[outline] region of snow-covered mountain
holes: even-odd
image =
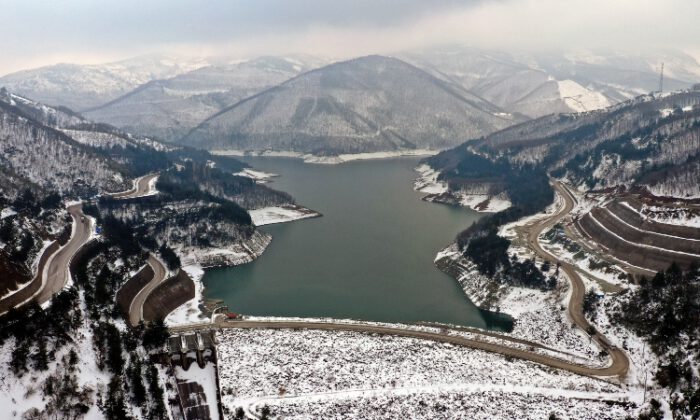
[[[508,53],[459,47],[404,52],[399,56],[438,77],[455,83],[512,113],[521,113],[533,118],[553,113],[578,112],[596,110],[658,89],[660,66],[665,63],[664,90],[675,90],[686,88],[700,80],[700,64],[693,58],[683,53],[671,51],[654,51],[638,54],[582,51],[541,54],[521,53]]]
[[[117,163],[97,151],[78,142],[58,129],[80,121],[79,117],[37,103],[1,90],[0,95],[0,161],[4,174],[11,171],[10,184],[2,187],[4,193],[12,196],[15,183],[23,183],[66,194],[79,193],[88,193],[99,190],[116,191],[126,187],[126,181]]]
[[[455,84],[441,80],[401,60],[379,56],[368,56],[334,64],[305,73],[282,84],[237,103],[206,120],[181,140],[182,144],[212,149],[224,149],[292,151],[320,155],[388,151],[407,149],[439,149],[452,146],[468,138],[480,136],[522,120],[504,112],[498,107]]]
[[[93,65],[59,64],[11,73],[0,78],[0,86],[18,94],[55,106],[66,106],[79,111],[103,104],[118,97],[151,80],[167,78],[208,65],[201,59],[187,59],[158,55],[149,55],[111,63]]]
[[[551,115],[517,125],[467,143],[429,159],[429,164],[435,169],[441,171],[443,180],[464,183],[465,162],[472,162],[475,155],[515,167],[530,166],[543,168],[556,177],[565,179],[582,189],[624,188],[641,187],[656,195],[684,198],[700,198],[700,185],[698,181],[700,174],[700,90],[687,90],[668,94],[644,95],[603,110],[576,114]]]
[[[114,125],[128,131],[172,141],[180,138],[205,119],[227,107],[247,97],[292,78],[301,72],[310,70],[325,63],[322,59],[308,56],[292,56],[288,57],[264,57],[232,63],[207,66],[167,79],[153,80],[110,102],[84,112],[87,117]]]

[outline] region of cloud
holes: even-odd
[[[243,55],[305,53],[334,56],[339,58],[375,53],[387,53],[442,44],[462,44],[474,47],[539,51],[602,48],[621,50],[646,50],[650,48],[671,48],[700,51],[700,26],[695,22],[700,13],[700,2],[689,0],[496,0],[489,1],[423,0],[200,0],[102,0],[58,0],[43,2],[27,0],[0,0],[0,8],[3,12],[3,24],[0,28],[0,47],[5,53],[0,72],[56,61],[94,62],[152,52],[171,52],[202,55]]]

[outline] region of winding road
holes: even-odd
[[[565,217],[573,208],[575,204],[575,199],[566,188],[559,181],[554,181],[553,185],[556,191],[564,199],[564,206],[555,214],[532,225],[528,235],[528,245],[539,257],[551,261],[558,261],[560,265],[570,282],[572,289],[567,311],[570,318],[580,329],[588,334],[594,327],[586,320],[583,310],[583,303],[585,292],[585,286],[577,268],[573,265],[561,260],[541,247],[539,241],[539,236],[545,229],[549,229]],[[607,338],[596,331],[591,337],[599,346],[609,354],[612,360],[612,364],[621,375],[625,374],[629,368],[629,359],[624,351],[612,345]]]
[[[49,256],[43,269],[36,276],[41,276],[41,285],[36,293],[25,301],[18,304],[13,304],[12,307],[17,308],[33,300],[41,305],[48,301],[65,287],[70,277],[70,263],[75,254],[89,241],[93,227],[90,218],[86,217],[82,211],[82,202],[67,207],[67,211],[73,220],[73,229],[71,237],[66,244]],[[152,182],[159,174],[149,174],[134,180],[134,188],[127,191],[111,194],[112,197],[123,199],[137,198],[146,195],[153,194]],[[160,273],[156,266],[160,267],[164,273],[165,269],[159,262],[153,265],[155,273]],[[159,280],[158,275],[153,280]],[[147,294],[143,297],[144,301]]]
[[[121,199],[131,199],[140,197],[148,195],[153,193],[151,186],[152,181],[160,175],[157,173],[155,174],[151,174],[145,175],[134,180],[134,187],[131,189],[126,191],[110,194],[106,194],[112,198]]]
[[[136,326],[143,318],[143,307],[146,300],[153,290],[166,279],[167,270],[161,262],[150,253],[147,263],[152,269],[154,274],[151,280],[139,291],[131,302],[129,308],[129,321],[132,326]]]
[[[73,220],[73,231],[70,240],[50,258],[43,272],[42,287],[34,299],[40,304],[45,303],[64,288],[70,277],[69,268],[71,260],[81,247],[88,242],[92,231],[91,221],[82,213],[82,204],[75,204],[68,207],[68,211]]]

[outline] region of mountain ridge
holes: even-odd
[[[456,144],[463,131],[450,126],[457,124],[468,133],[481,133],[510,124],[514,117],[508,115],[496,106],[456,86],[435,77],[415,66],[395,58],[373,55],[336,63],[309,71],[234,104],[209,117],[182,138],[179,143],[214,148],[240,148],[246,150],[281,150],[319,154],[332,154],[389,151],[397,150],[402,143],[409,149],[420,148],[442,148],[446,144]],[[218,120],[233,113],[240,126],[237,133],[236,120],[228,132],[225,127],[217,133],[202,133],[215,124],[225,126],[227,122]],[[405,126],[420,127],[419,136],[427,137],[427,130],[437,129],[441,141],[429,142],[406,130]],[[427,108],[444,114],[418,121]],[[228,136],[231,142],[211,144],[210,138]],[[272,142],[272,136],[285,136],[284,141]],[[245,142],[236,144],[235,137],[243,138]],[[412,106],[412,101],[422,101],[420,105]],[[475,124],[466,123],[470,116]],[[448,133],[439,133],[440,128]]]

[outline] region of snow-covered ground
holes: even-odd
[[[343,154],[332,156],[320,156],[288,151],[270,151],[272,150],[260,151],[228,150],[215,150],[211,151],[212,154],[224,156],[255,156],[278,157],[287,157],[303,159],[305,163],[328,164],[337,164],[359,160],[383,159],[407,156],[429,156],[438,153],[438,151],[423,149],[406,149],[404,150],[350,154]]]
[[[149,181],[148,186],[148,192],[143,196],[150,196],[158,194],[157,188],[156,187],[159,176],[155,176]]]
[[[292,205],[282,206],[267,207],[248,211],[253,222],[257,226],[288,222],[298,220],[322,216],[320,214],[312,210],[300,206]]]
[[[203,301],[203,291],[204,287],[202,281],[204,271],[201,266],[190,260],[183,262],[182,269],[188,274],[195,284],[195,297],[176,309],[167,316],[165,320],[166,324],[170,326],[201,322],[209,318],[204,318],[199,308],[199,304]]]
[[[92,332],[89,327],[84,324],[69,338],[73,341],[55,353],[55,361],[49,363],[46,371],[31,370],[19,378],[10,372],[9,366],[15,342],[13,337],[0,346],[0,365],[4,366],[3,374],[0,378],[0,412],[2,419],[21,418],[21,414],[32,408],[43,410],[49,401],[42,397],[42,388],[46,380],[53,374],[66,370],[66,359],[70,350],[74,349],[78,356],[78,361],[76,374],[78,387],[90,390],[92,404],[84,419],[103,419],[104,415],[95,404],[96,397],[105,392],[110,379],[110,373],[101,370],[96,366],[97,355],[94,350],[92,340]],[[81,296],[83,314],[87,309]]]
[[[8,217],[13,216],[17,214],[18,213],[11,208],[8,207],[1,210],[0,211],[0,220]]]
[[[254,170],[250,168],[246,168],[241,171],[233,174],[235,175],[250,178],[254,180],[258,183],[265,183],[269,182],[273,178],[279,176],[278,174],[268,173],[261,171]]]
[[[443,181],[438,180],[439,172],[435,170],[427,164],[422,164],[415,168],[419,175],[414,182],[414,189],[427,195],[423,198],[428,201],[448,203],[470,208],[476,211],[483,212],[498,212],[508,208],[512,205],[506,193],[503,193],[493,196],[481,193],[468,193],[464,191],[449,191],[447,184]]]
[[[238,406],[256,413],[265,405],[271,406],[274,414],[280,412],[299,418],[337,418],[342,413],[342,418],[398,418],[399,413],[404,413],[404,418],[455,418],[444,413],[460,413],[462,405],[434,404],[449,395],[467,405],[477,406],[485,401],[485,394],[501,402],[488,418],[512,418],[509,413],[519,412],[521,418],[541,418],[541,412],[536,410],[526,416],[534,407],[547,407],[551,411],[575,417],[584,409],[580,399],[590,399],[588,409],[592,419],[601,416],[623,417],[629,411],[618,405],[614,410],[599,400],[626,401],[637,396],[626,389],[598,380],[543,367],[533,363],[517,360],[509,360],[499,355],[425,340],[350,332],[298,330],[223,330],[219,336],[219,361],[223,403],[233,413]],[[337,412],[339,405],[352,407],[351,412]],[[432,403],[417,411],[419,399]],[[391,409],[380,402],[390,402]]]
[[[642,206],[641,211],[639,211],[625,202],[621,203],[636,212],[639,213],[642,218],[656,221],[660,223],[700,228],[700,212],[682,208],[669,207],[649,206],[645,204]]]
[[[440,173],[427,164],[422,164],[414,169],[419,173],[419,177],[414,182],[414,189],[420,192],[428,194],[441,194],[448,191],[448,187],[446,182],[437,180]]]
[[[605,419],[625,418],[630,410],[623,404],[609,404],[600,400],[601,395],[594,393],[571,393],[562,396],[547,393],[539,394],[538,389],[528,388],[523,390],[516,387],[495,387],[472,385],[434,388],[421,387],[413,388],[396,388],[368,391],[363,390],[329,394],[281,398],[264,402],[273,414],[288,419],[329,418],[358,419],[419,419],[423,418],[436,419],[521,419],[526,418],[545,419],[554,414],[559,418],[584,419]]]
[[[572,80],[568,80],[557,81],[560,96],[567,106],[576,112],[585,112],[605,108],[611,105],[607,97],[601,93],[587,88]]]
[[[187,371],[178,366],[175,367],[175,376],[179,381],[190,382],[195,382],[203,387],[204,399],[207,401],[198,401],[200,405],[209,405],[210,420],[219,420],[219,414],[217,406],[217,400],[216,375],[215,366],[211,363],[207,363],[203,369],[196,364],[192,364]]]
[[[597,365],[605,364],[605,360],[599,357],[600,350],[590,338],[577,328],[573,327],[565,310],[569,297],[569,284],[562,275],[555,289],[551,291],[521,287],[500,285],[478,273],[475,266],[461,256],[454,245],[440,252],[435,261],[445,258],[450,259],[458,263],[463,267],[457,276],[457,280],[470,300],[482,308],[494,310],[510,315],[515,319],[514,330],[504,335],[525,339],[542,344],[565,353],[555,356],[578,363]],[[548,274],[554,274],[554,266]]]

